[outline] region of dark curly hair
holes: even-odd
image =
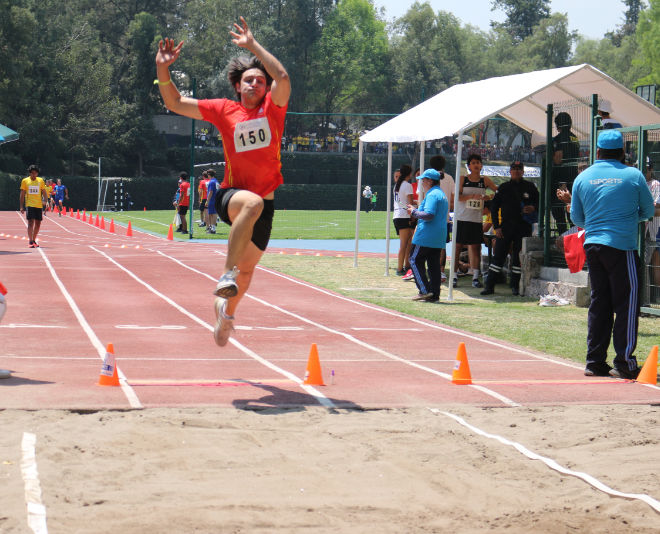
[[[230,83],[236,92],[237,97],[240,99],[240,92],[236,90],[236,84],[241,82],[243,73],[248,70],[256,68],[262,71],[266,78],[266,83],[269,88],[271,86],[273,79],[268,73],[262,62],[256,57],[238,56],[231,60],[228,66],[228,78]]]

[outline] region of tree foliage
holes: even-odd
[[[550,13],[550,0],[491,0],[492,9],[504,10],[507,19],[487,32],[463,23],[448,11],[434,11],[428,2],[414,2],[405,15],[388,26],[370,0],[81,0],[0,0],[0,122],[20,132],[21,139],[0,148],[0,171],[23,172],[28,163],[38,163],[52,173],[93,173],[100,155],[106,172],[137,175],[161,172],[168,167],[165,142],[153,127],[153,115],[165,112],[157,89],[152,84],[155,74],[154,57],[158,40],[166,36],[186,41],[174,73],[181,92],[190,92],[195,78],[198,98],[234,97],[226,78],[226,66],[232,56],[247,53],[233,45],[228,33],[241,14],[246,17],[257,39],[283,62],[293,83],[289,111],[316,112],[400,112],[452,85],[490,77],[585,62],[591,63],[632,89],[636,83],[660,83],[660,0],[624,0],[623,23],[615,33],[600,40],[579,39],[572,54],[577,35],[569,30],[566,15]],[[310,127],[319,128],[318,118],[310,121]],[[327,119],[320,126],[330,128]]]

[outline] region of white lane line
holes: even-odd
[[[72,297],[58,276],[55,270],[42,248],[38,249],[47,267],[49,272],[59,288],[72,310],[83,330],[98,353],[100,359],[103,361],[106,353],[106,348],[96,335]],[[132,387],[127,383],[126,378],[117,366],[117,371],[122,390],[132,408],[141,408],[143,407]]]
[[[451,413],[442,411],[434,408],[428,408],[431,412],[444,415],[452,419],[477,434],[487,438],[495,440],[503,444],[514,448],[528,458],[534,460],[539,460],[552,469],[566,475],[572,476],[580,479],[602,492],[614,497],[618,497],[630,500],[639,500],[647,504],[657,512],[660,513],[660,502],[646,494],[637,494],[621,492],[606,485],[594,477],[586,473],[575,471],[562,466],[554,460],[531,451],[522,445],[498,435],[488,433],[468,423],[461,417]]]
[[[331,408],[335,407],[334,403],[319,391],[311,386],[303,384],[303,380],[263,358],[234,339],[230,337],[229,341],[236,347],[245,354],[265,366],[297,383],[300,387],[317,400],[321,405]],[[165,301],[181,313],[213,333],[214,327],[187,310],[165,295],[154,288],[131,271],[119,263],[104,252],[90,245],[90,248],[106,258],[112,263],[150,291]]]
[[[444,379],[451,381],[452,375],[439,371],[393,354],[373,345],[362,341],[349,334],[326,326],[272,304],[262,299],[246,294],[245,296],[265,306],[270,307],[284,314],[322,330],[343,337],[347,340],[368,350],[382,355],[391,360],[396,361],[421,370],[425,372],[439,376]],[[477,390],[510,406],[521,406],[518,403],[494,391],[482,386],[473,384],[466,386]],[[215,281],[216,279],[207,274],[185,264],[177,259],[170,256],[159,251],[158,253],[180,265],[183,267]],[[359,303],[350,299],[346,299],[348,302]]]
[[[426,327],[457,335],[497,347],[522,354],[527,355],[540,360],[563,366],[582,370],[582,367],[577,365],[542,356],[516,347],[502,344],[492,340],[486,339],[474,334],[444,326],[427,322],[421,319],[406,315],[389,309],[378,307],[328,291],[324,289],[293,278],[262,266],[257,266],[257,269],[262,270],[276,276],[340,300],[352,303],[370,310],[393,316],[399,319],[404,319],[414,323],[420,324]]]
[[[69,328],[66,326],[47,325],[33,324],[11,323],[7,324],[0,325],[0,328],[18,328],[41,329],[62,329]]]
[[[25,490],[25,497],[27,508],[27,522],[30,529],[36,534],[48,534],[46,520],[46,509],[42,501],[42,495],[37,467],[35,447],[36,443],[36,438],[35,434],[24,432],[21,446],[22,452],[21,465],[21,469]]]

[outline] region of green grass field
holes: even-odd
[[[355,211],[315,211],[293,210],[276,210],[271,239],[354,239],[356,219]],[[146,211],[106,212],[101,214],[108,220],[112,219],[125,225],[130,221],[132,226],[156,234],[166,235],[175,215],[174,210],[154,210]],[[384,239],[386,234],[386,212],[376,211],[368,213],[360,212],[360,239]],[[229,226],[219,221],[216,235],[208,234],[194,222],[193,227],[193,237],[201,239],[228,239]],[[390,220],[390,229],[391,237],[396,237],[396,233]],[[193,220],[199,220],[199,211],[195,210]],[[186,238],[181,234],[174,233],[175,237]]]

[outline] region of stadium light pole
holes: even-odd
[[[97,211],[101,211],[99,209],[100,205],[101,189],[101,163],[102,157],[99,156],[98,161],[98,184],[97,205]]]

